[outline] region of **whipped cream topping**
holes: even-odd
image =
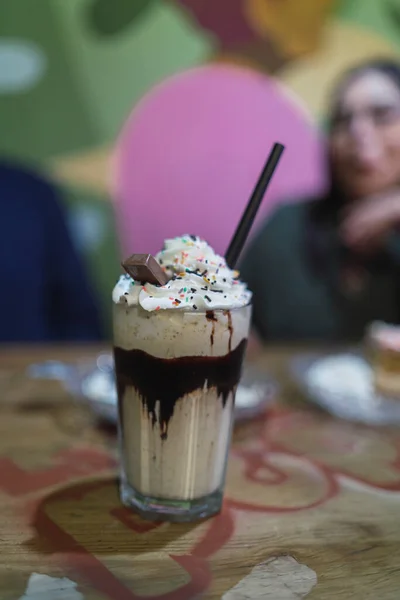
[[[166,241],[163,250],[156,255],[156,259],[164,270],[171,278],[165,286],[158,286],[147,283],[143,285],[139,282],[135,281],[127,274],[121,276],[113,291],[113,302],[118,303],[126,303],[130,306],[139,304],[142,308],[148,311],[167,309],[174,309],[190,311],[202,311],[237,308],[247,305],[250,301],[252,295],[244,283],[238,280],[239,273],[230,269],[227,265],[224,258],[216,254],[206,242],[198,237],[189,235],[184,235]]]

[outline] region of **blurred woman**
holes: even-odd
[[[363,335],[366,325],[376,319],[400,323],[400,166],[400,65],[386,60],[380,60],[356,67],[344,75],[334,92],[329,125],[328,153],[330,177],[330,188],[326,197],[283,206],[277,209],[261,229],[246,253],[240,274],[254,292],[254,326],[263,340],[356,339]]]

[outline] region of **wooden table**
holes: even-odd
[[[51,348],[34,349],[20,348],[0,350],[1,421],[0,425],[0,600],[28,599],[53,600],[95,599],[128,600],[146,599],[183,600],[198,597],[229,600],[250,599],[292,600],[306,597],[319,600],[354,599],[400,599],[400,431],[368,428],[339,422],[302,404],[287,405],[296,396],[287,381],[285,365],[291,351],[277,348],[266,351],[258,361],[284,382],[281,398],[286,401],[257,422],[240,426],[235,432],[228,476],[225,507],[220,516],[192,526],[146,523],[120,505],[116,483],[116,442],[114,432],[98,428],[91,414],[74,402],[56,383],[28,381],[23,374],[27,364],[46,358],[73,360],[94,355],[98,349],[78,348],[63,349]]]

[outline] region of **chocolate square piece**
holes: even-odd
[[[126,272],[135,280],[144,283],[149,283],[162,286],[166,284],[169,279],[168,277],[154,257],[150,254],[134,254],[124,261],[122,265]]]

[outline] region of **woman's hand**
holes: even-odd
[[[390,232],[400,224],[400,189],[396,189],[389,193],[381,196],[369,197],[355,202],[345,211],[340,229],[341,236],[345,244],[357,252],[368,254],[372,253],[381,247]]]

